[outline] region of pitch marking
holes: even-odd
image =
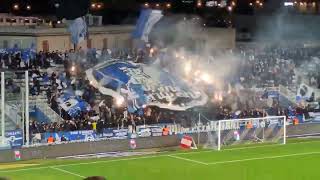
[[[54,167],[50,167],[50,168],[64,173],[73,175],[81,178],[85,178],[85,177],[79,174],[68,171],[60,168]]]
[[[182,160],[191,162],[200,164],[204,165],[208,165],[209,164],[199,161],[186,158],[184,158],[172,155],[168,155],[168,157],[169,157]]]
[[[6,173],[24,171],[35,170],[44,169],[52,167],[60,167],[69,166],[82,165],[93,164],[102,163],[106,163],[122,161],[126,161],[142,159],[154,158],[167,156],[169,155],[158,155],[156,156],[150,156],[131,158],[117,159],[102,161],[98,161],[83,163],[77,163],[61,165],[50,166],[46,166],[30,168],[18,169],[14,170],[0,171],[0,173]],[[277,144],[275,145],[268,145],[252,147],[234,148],[228,149],[224,149],[222,152],[226,150],[233,150],[248,149],[252,149],[261,147],[274,146],[280,146]],[[198,153],[214,152],[216,151],[211,150],[209,151],[202,151],[194,152],[180,153],[170,154],[173,155],[194,154]],[[305,142],[289,143],[287,144],[289,145],[294,144],[298,144],[311,143],[320,142],[320,141],[309,141]]]
[[[274,159],[288,157],[298,156],[309,155],[320,154],[320,152],[309,152],[307,153],[300,153],[290,154],[275,156],[259,157],[255,158],[241,159],[237,160],[223,161],[214,162],[210,163],[206,163],[209,165],[226,164],[240,162],[250,161],[257,160]]]

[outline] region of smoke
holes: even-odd
[[[320,40],[319,32],[320,28],[318,25],[320,22],[320,18],[316,15],[305,13],[295,13],[299,8],[301,11],[313,9],[314,7],[305,8],[298,3],[293,6],[285,6],[281,2],[280,7],[275,8],[274,6],[279,6],[279,1],[276,5],[270,1],[269,7],[264,10],[263,8],[261,11],[257,10],[256,15],[252,16],[242,16],[238,17],[239,23],[246,21],[251,22],[251,31],[254,36],[254,40],[259,40],[269,44],[279,44],[283,45],[292,44],[306,43],[311,41]],[[268,6],[269,1],[266,5]]]
[[[241,59],[233,53],[231,49],[223,49],[221,41],[229,41],[226,39],[221,39],[224,37],[219,37],[219,34],[214,34],[209,31],[213,28],[207,28],[200,17],[196,16],[174,15],[170,16],[165,16],[160,22],[156,24],[151,34],[151,43],[160,48],[166,48],[168,54],[175,58],[171,59],[165,59],[166,63],[164,64],[175,64],[175,66],[168,66],[171,68],[171,72],[179,72],[183,74],[187,74],[193,78],[201,79],[213,85],[215,89],[222,90],[232,75],[236,72]],[[228,32],[228,29],[222,29],[220,30]],[[185,67],[191,65],[191,69]]]

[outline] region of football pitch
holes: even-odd
[[[313,180],[320,179],[320,171],[319,167],[320,159],[320,140],[316,139],[305,139],[299,140],[289,140],[287,145],[271,144],[258,144],[242,146],[225,147],[222,151],[208,150],[208,149],[185,151],[164,152],[148,155],[117,158],[111,158],[71,160],[53,159],[55,160],[43,160],[23,161],[7,164],[0,164],[0,177],[5,177],[14,180],[78,180],[90,176],[103,176],[110,180],[211,180],[215,179],[228,180],[282,180],[286,179],[295,180]]]

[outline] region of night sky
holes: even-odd
[[[197,0],[91,0],[91,3],[102,3],[104,7],[98,10],[89,9],[90,14],[103,16],[103,24],[122,24],[135,23],[141,9],[147,1],[152,7],[157,3],[162,3],[163,7],[166,3],[170,3],[171,7],[169,8],[164,8],[166,14],[196,14],[204,18],[210,19],[214,19],[215,22],[218,19],[231,19],[232,14],[253,14],[253,7],[249,6],[249,2],[253,0],[235,0],[236,4],[231,13],[227,11],[227,8],[208,8],[204,6],[205,2],[206,1],[202,0],[203,4],[201,8],[197,8]],[[39,15],[58,16],[59,19],[69,13],[76,13],[76,12],[80,5],[79,1],[90,1],[88,0],[0,0],[0,12],[5,13],[11,13],[15,15],[24,16]],[[57,11],[55,7],[54,8],[55,1],[67,1],[73,4],[65,10]],[[19,9],[14,10],[13,5],[17,3],[19,4]],[[217,25],[214,23],[208,23],[214,26],[226,26],[224,25]],[[27,5],[31,5],[31,10],[27,10]],[[232,0],[226,0],[229,5]],[[187,1],[190,3],[182,3]]]

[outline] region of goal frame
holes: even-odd
[[[237,119],[220,120],[218,122],[218,145],[217,150],[220,151],[221,149],[221,123],[226,122],[231,122],[242,121],[259,120],[266,120],[270,119],[283,118],[283,143],[281,144],[286,144],[286,136],[287,120],[286,116],[266,116],[268,117],[254,118]]]

